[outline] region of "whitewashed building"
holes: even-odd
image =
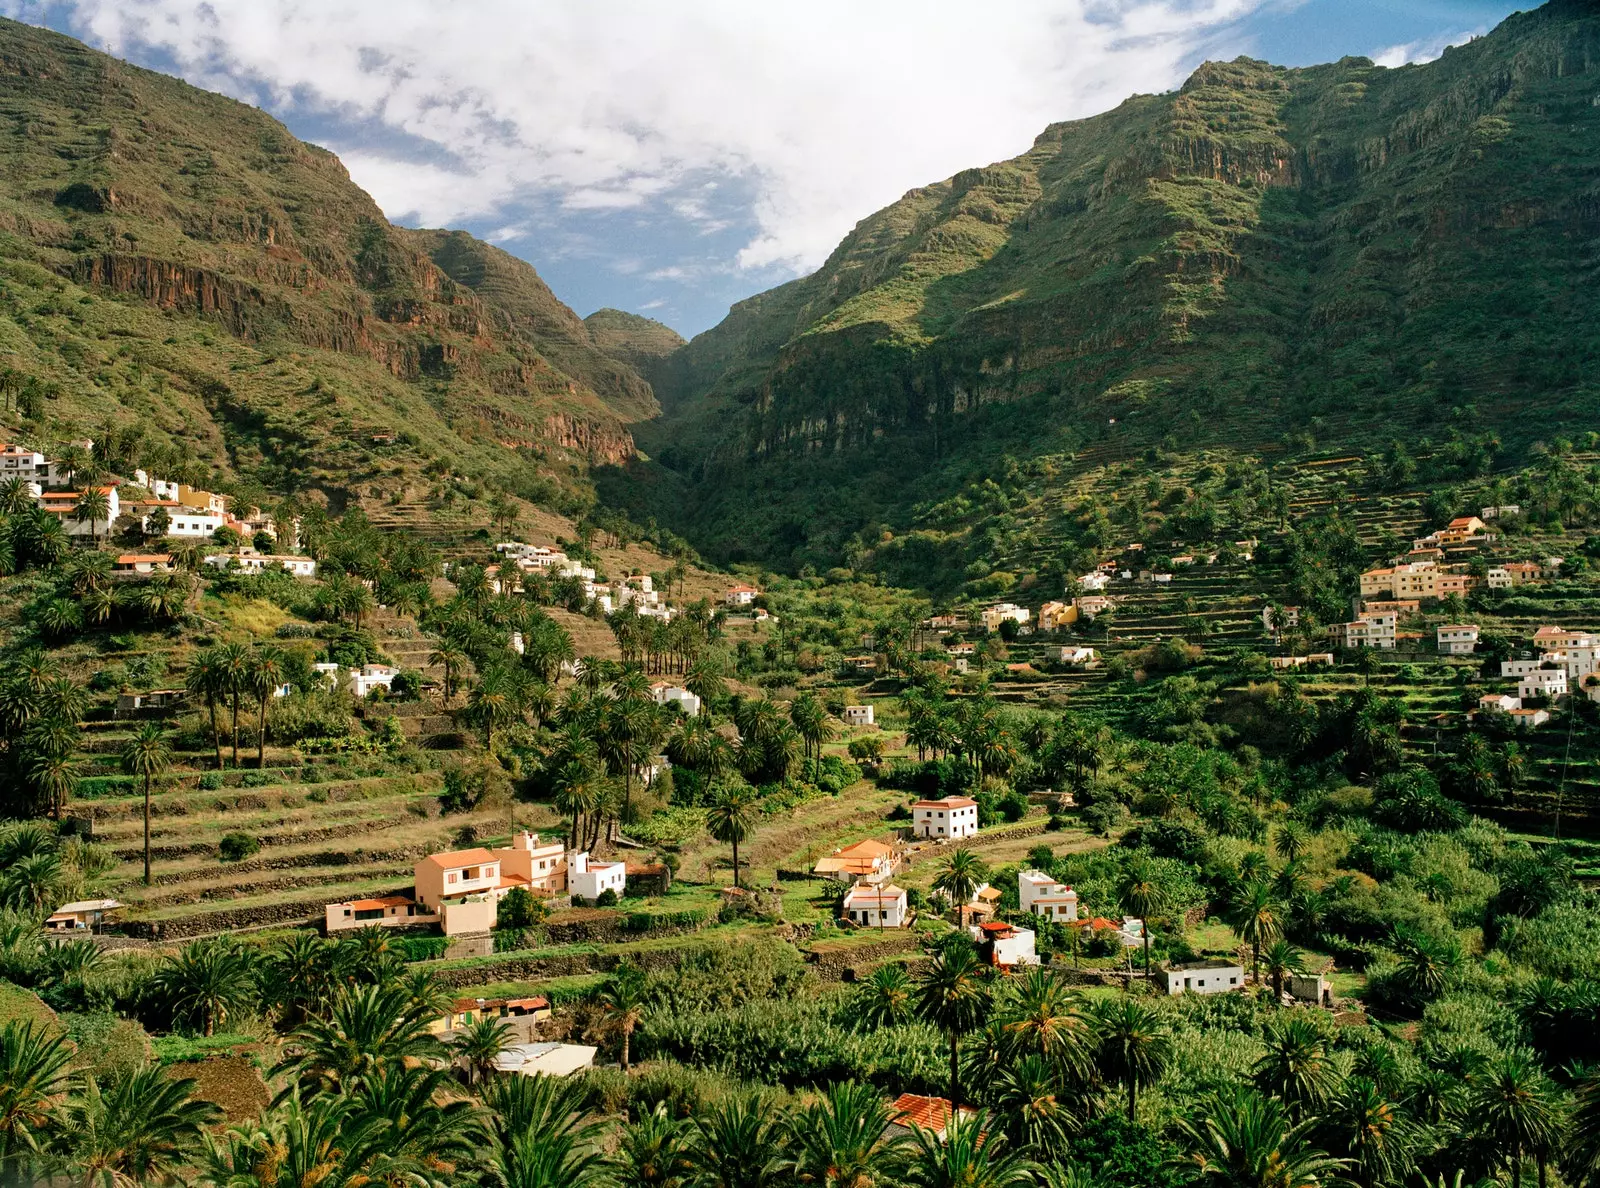
[[[1076,920],[1078,916],[1078,897],[1073,888],[1062,883],[1040,870],[1030,869],[1018,873],[1019,901],[1022,911],[1047,919],[1058,921]]]
[[[977,802],[969,797],[950,796],[936,800],[919,800],[912,805],[914,832],[916,836],[928,838],[963,838],[975,835],[978,831]]]
[[[899,928],[906,923],[908,899],[906,890],[891,883],[876,886],[866,883],[858,883],[843,897],[843,917],[861,926],[872,927]]]

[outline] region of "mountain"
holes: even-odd
[[[596,348],[583,321],[557,300],[530,265],[462,233],[392,227],[331,153],[301,141],[257,109],[110,58],[53,33],[6,21],[0,23],[0,361],[37,380],[31,420],[4,414],[6,431],[49,440],[110,423],[135,424],[177,456],[236,475],[253,489],[309,489],[333,501],[398,499],[452,473],[556,504],[583,504],[591,465],[627,461],[635,450],[626,423],[657,412],[650,385],[629,365]],[[379,453],[371,446],[388,431],[400,440]]]
[[[662,360],[671,356],[686,343],[678,333],[659,321],[607,307],[597,311],[583,321],[596,348],[614,358],[626,362],[641,374],[649,376]]]
[[[664,417],[635,431],[664,475],[638,463],[605,483],[607,496],[658,516],[722,559],[829,564],[847,541],[911,523],[918,509],[1017,458],[1075,455],[1112,441],[1121,450],[1251,445],[1306,431],[1340,449],[1461,431],[1499,433],[1509,449],[1593,419],[1600,386],[1600,19],[1591,3],[1557,0],[1425,65],[1386,70],[1363,58],[1296,70],[1247,59],[1203,64],[1176,93],[1137,96],[1097,117],[1049,126],[1025,154],[915,190],[858,224],[816,273],[738,304],[723,322],[651,367]]]

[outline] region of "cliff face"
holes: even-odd
[[[365,442],[373,425],[409,428],[419,443],[418,465],[432,458],[530,490],[584,483],[589,464],[625,462],[634,452],[626,422],[657,411],[650,385],[629,366],[595,348],[582,321],[552,295],[530,266],[463,234],[393,228],[331,153],[299,141],[261,111],[98,54],[63,36],[0,21],[0,264],[18,285],[47,290],[69,285],[59,303],[89,307],[104,299],[143,304],[162,316],[113,332],[109,318],[81,317],[56,327],[30,327],[21,291],[0,302],[0,351],[67,394],[58,413],[116,421],[140,405],[115,369],[85,372],[81,360],[140,353],[138,388],[157,370],[162,390],[181,394],[210,384],[228,387],[225,460],[207,440],[208,461],[248,465],[257,454],[251,435],[285,436],[308,444],[295,485],[349,487],[348,445]],[[240,360],[275,360],[288,351],[316,396],[268,383]],[[512,440],[537,449],[510,449],[492,443]]]
[[[1594,411],[1600,299],[1593,281],[1600,209],[1600,19],[1591,5],[1569,0],[1510,18],[1500,29],[1425,66],[1386,70],[1359,58],[1302,70],[1247,60],[1203,65],[1177,93],[1135,97],[1102,116],[1048,127],[1027,154],[916,190],[856,226],[817,273],[738,305],[724,321],[651,369],[665,417],[641,433],[654,458],[694,485],[694,496],[652,509],[725,555],[823,561],[845,536],[872,522],[904,523],[916,503],[948,491],[1004,454],[1069,453],[1109,431],[1140,443],[1255,443],[1314,424],[1321,438],[1354,446],[1399,435],[1437,435],[1451,407],[1475,405],[1474,424],[1522,444]]]

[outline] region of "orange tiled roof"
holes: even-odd
[[[478,864],[498,861],[490,850],[480,847],[463,850],[429,855],[423,861],[445,869],[450,869]]]
[[[899,1124],[906,1126],[914,1124],[925,1129],[941,1131],[948,1127],[952,1112],[951,1105],[948,1099],[906,1093],[896,1099],[891,1108],[892,1113]]]

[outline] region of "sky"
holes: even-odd
[[[298,136],[333,150],[394,223],[465,229],[533,263],[557,294],[583,316],[606,305],[657,318],[689,337],[718,322],[734,302],[815,269],[855,223],[914,187],[1023,152],[1049,123],[1103,112],[1131,94],[1173,90],[1201,60],[1246,54],[1293,66],[1364,54],[1389,67],[1424,61],[1491,28],[1518,6],[1498,0],[990,0],[669,0],[0,0],[0,13],[77,36],[96,48],[265,108]]]

